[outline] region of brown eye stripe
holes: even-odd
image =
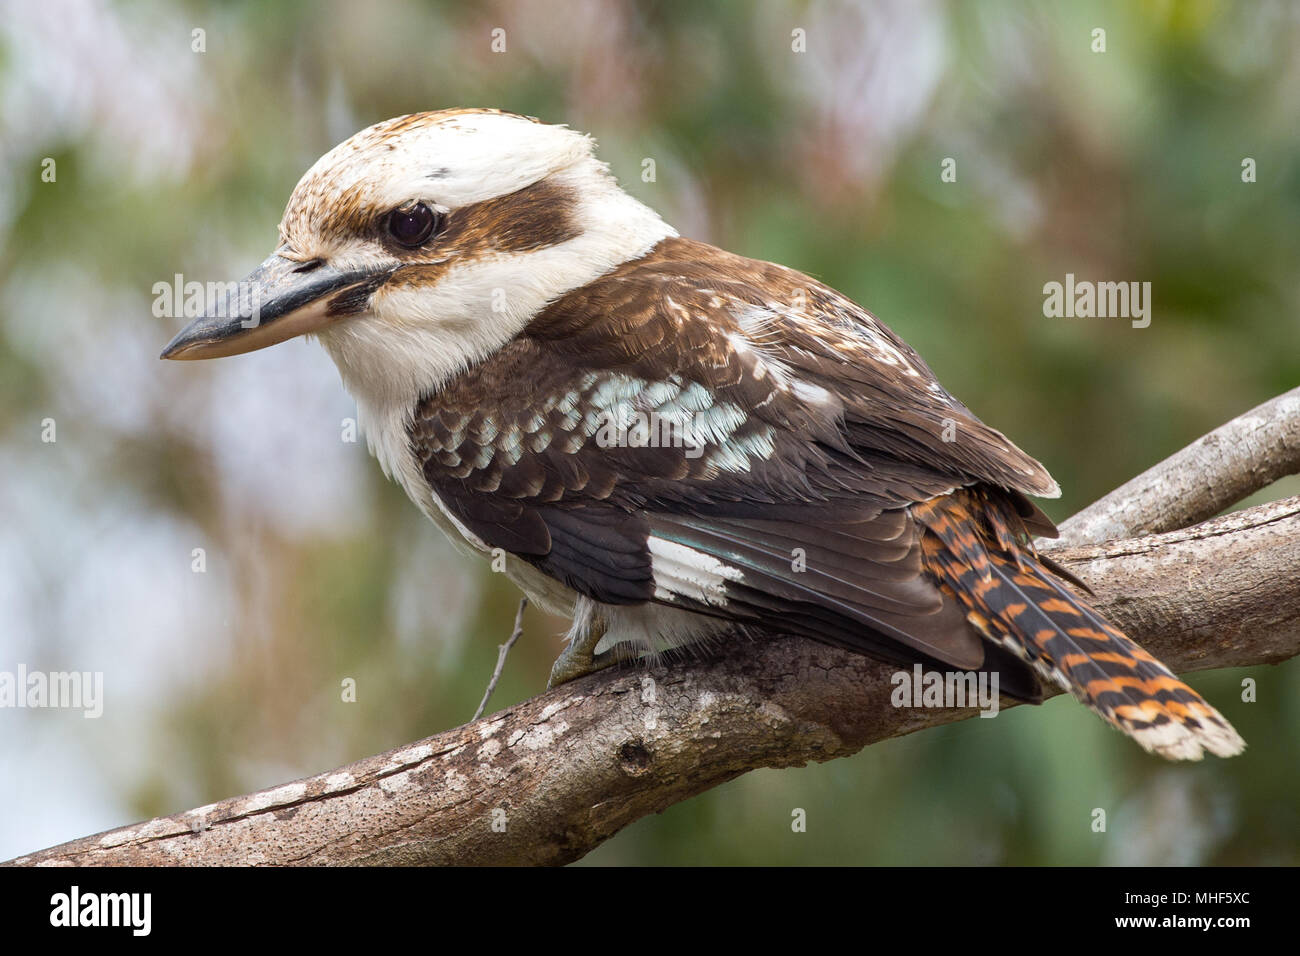
[[[443,234],[442,242],[456,245],[459,254],[488,250],[504,252],[524,252],[556,245],[578,236],[581,231],[572,216],[578,202],[574,190],[547,178],[509,195],[488,200],[452,212]]]
[[[577,197],[566,187],[544,180],[515,193],[453,211],[439,235],[422,249],[406,249],[394,242],[386,244],[386,248],[395,258],[411,263],[398,269],[387,282],[387,286],[422,285],[435,281],[448,270],[479,255],[495,253],[519,253],[555,245],[576,237],[580,232],[572,216]],[[431,255],[436,261],[426,261]]]
[[[460,260],[487,252],[518,253],[553,246],[578,236],[581,232],[574,217],[577,201],[576,192],[567,186],[545,179],[512,193],[453,210],[449,213],[437,239],[427,247],[407,248],[394,240],[385,227],[392,209],[378,210],[364,206],[353,196],[346,196],[334,204],[330,223],[326,228],[331,235],[343,240],[358,236],[376,236],[391,256],[406,261],[425,261],[432,255],[441,260]]]

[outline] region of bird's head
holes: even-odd
[[[594,154],[591,138],[566,128],[495,110],[450,110],[397,117],[363,130],[325,154],[301,179],[291,196],[280,225],[278,248],[228,295],[180,332],[161,354],[167,359],[197,359],[237,355],[303,335],[317,335],[334,359],[349,389],[370,405],[409,402],[513,339],[549,301],[644,253],[673,231],[656,214],[623,192]]]

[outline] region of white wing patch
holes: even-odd
[[[667,444],[687,448],[690,457],[707,454],[706,464],[713,469],[735,472],[749,472],[752,458],[769,458],[776,446],[771,426],[763,427],[742,438],[735,437],[748,420],[748,414],[739,406],[729,402],[719,402],[713,392],[699,383],[685,382],[675,374],[656,382],[623,375],[612,375],[591,391],[586,434],[608,443],[645,447]]]
[[[770,425],[745,429],[749,415],[737,404],[720,401],[708,387],[673,374],[656,381],[621,373],[591,373],[580,377],[571,390],[551,396],[522,418],[495,418],[462,414],[454,421],[443,418],[448,432],[435,450],[443,464],[456,468],[465,463],[476,469],[487,469],[498,456],[514,466],[527,451],[542,453],[552,448],[560,454],[572,454],[593,441],[602,447],[684,447],[688,458],[704,457],[708,469],[742,473],[750,471],[753,459],[770,459],[775,447],[775,435]],[[825,391],[800,384],[804,390]]]
[[[704,552],[653,535],[647,540],[652,559],[652,573],[655,586],[655,598],[671,602],[675,597],[684,597],[714,606],[725,606],[728,602],[725,585],[729,581],[743,581],[743,572]]]

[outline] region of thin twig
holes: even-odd
[[[522,619],[529,600],[525,596],[520,602],[516,616],[513,630],[506,643],[499,645],[498,660],[481,702],[473,716],[472,721],[481,717],[485,710],[488,702],[500,679],[508,653],[522,634]]]

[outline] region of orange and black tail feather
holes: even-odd
[[[1245,743],[1219,712],[1161,663],[1114,627],[1039,562],[1012,506],[979,490],[965,490],[930,500],[912,509],[926,531],[922,539],[925,566],[942,590],[965,608],[968,620],[985,638],[1006,648],[1028,663],[1038,675],[1068,691],[1147,750],[1169,759],[1201,759],[1204,750],[1225,758],[1243,751]]]

